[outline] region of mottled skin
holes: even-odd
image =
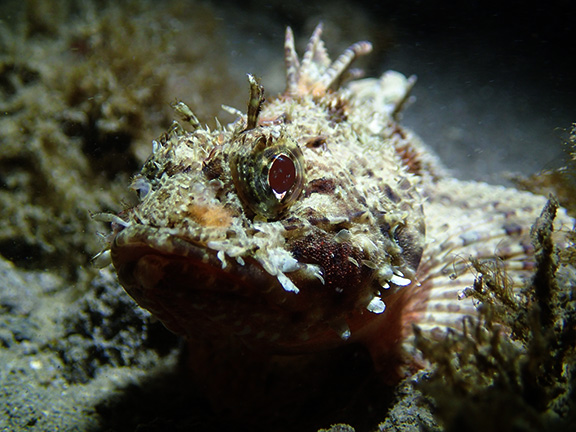
[[[377,372],[389,382],[422,366],[409,346],[413,323],[430,332],[458,326],[463,315],[475,313],[471,299],[458,300],[461,290],[472,283],[474,275],[467,264],[469,257],[501,259],[518,285],[531,274],[532,253],[528,232],[546,199],[512,189],[453,180],[418,139],[394,119],[414,82],[396,73],[386,73],[380,79],[358,79],[345,86],[340,84],[354,58],[370,51],[370,43],[356,43],[332,64],[327,55],[317,27],[300,62],[295,52],[290,28],[286,36],[287,89],[282,95],[264,102],[260,85],[250,76],[251,96],[247,113],[229,125],[211,131],[203,127],[183,103],[176,108],[187,120],[189,132],[176,125],[154,145],[154,151],[133,183],[143,196],[139,205],[122,213],[111,244],[112,261],[127,292],[173,331],[189,338],[189,360],[198,380],[219,406],[256,416],[274,409],[281,416],[306,406],[308,397],[320,394],[325,388],[350,390],[356,377],[350,370],[355,361],[368,368],[361,351],[367,349]],[[280,154],[294,174],[287,180],[272,164]],[[558,227],[571,225],[573,221],[562,213],[557,219]],[[281,399],[288,409],[276,409]]]

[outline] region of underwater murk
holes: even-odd
[[[284,59],[285,89],[269,95],[255,69],[236,73],[214,49],[222,38],[215,6],[168,2],[163,5],[97,6],[68,2],[61,12],[47,14],[51,2],[31,2],[20,13],[18,24],[2,32],[0,137],[2,141],[0,202],[7,223],[1,233],[0,313],[1,407],[0,429],[13,430],[224,430],[437,430],[569,430],[574,424],[576,234],[572,198],[576,132],[568,137],[569,166],[518,182],[525,190],[454,178],[435,152],[400,121],[417,80],[391,70],[368,78],[354,64],[375,48],[368,40],[354,43],[335,56],[328,53],[330,22],[317,24],[301,50],[290,26],[276,55]],[[218,119],[206,126],[205,117],[221,103],[232,104],[231,95],[249,101],[241,109],[223,106],[231,123]],[[198,37],[189,43],[191,23]]]

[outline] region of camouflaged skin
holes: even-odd
[[[529,231],[547,199],[520,190],[452,179],[436,158],[413,133],[399,125],[396,118],[415,80],[390,71],[380,78],[358,79],[342,85],[353,59],[370,51],[369,42],[355,43],[332,63],[316,28],[301,60],[296,54],[291,29],[287,31],[285,49],[287,72],[286,92],[265,101],[262,87],[250,76],[250,99],[246,115],[236,110],[237,121],[213,130],[201,126],[189,108],[179,103],[176,110],[186,119],[182,126],[177,124],[154,144],[154,151],[132,184],[141,194],[141,202],[115,219],[111,248],[112,262],[126,291],[174,332],[184,335],[191,341],[192,367],[201,370],[228,370],[214,375],[213,388],[238,375],[263,374],[273,362],[277,370],[300,363],[303,355],[358,344],[368,349],[377,372],[398,377],[421,366],[410,344],[413,323],[430,333],[458,327],[464,315],[475,315],[475,304],[460,294],[476,276],[469,267],[469,258],[501,260],[516,288],[532,276],[534,261]],[[574,221],[561,210],[555,221],[559,242]],[[237,379],[237,394],[254,385],[254,379]],[[240,357],[247,366],[239,372],[230,372]],[[232,406],[239,400],[230,396]]]

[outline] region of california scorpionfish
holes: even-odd
[[[339,390],[357,379],[357,369],[368,365],[389,383],[422,367],[411,341],[415,323],[425,332],[440,332],[459,326],[463,316],[476,314],[474,302],[460,294],[475,281],[466,259],[500,259],[517,286],[533,275],[534,261],[529,232],[547,198],[509,188],[452,179],[431,151],[410,131],[398,125],[397,118],[415,80],[391,71],[378,78],[360,79],[349,67],[357,57],[371,52],[370,42],[356,42],[331,62],[317,26],[301,59],[296,54],[292,30],[287,28],[284,48],[287,73],[285,93],[265,101],[263,87],[249,74],[250,94],[247,114],[229,108],[238,120],[212,130],[204,127],[184,103],[174,105],[185,121],[185,128],[177,124],[153,144],[153,152],[131,185],[140,192],[140,203],[115,217],[110,245],[112,262],[127,293],[171,330],[189,340],[188,359],[196,380],[217,405],[262,416],[267,409],[277,414],[279,398],[289,414],[308,405],[304,395],[317,395],[327,387]],[[563,211],[556,218],[557,230],[575,224]]]

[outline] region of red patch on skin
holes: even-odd
[[[300,262],[319,265],[322,270],[325,286],[339,292],[343,292],[350,287],[362,287],[371,279],[372,271],[367,267],[360,264],[364,258],[364,254],[356,248],[345,242],[336,242],[327,236],[309,235],[301,239],[294,242],[291,247],[293,256]]]

